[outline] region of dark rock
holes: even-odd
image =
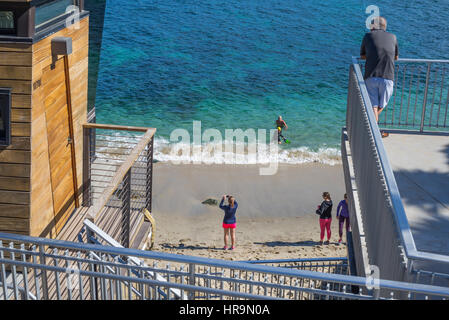
[[[202,204],[214,206],[217,206],[218,205],[218,201],[216,199],[212,199],[210,198],[202,202]]]

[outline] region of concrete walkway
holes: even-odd
[[[395,176],[414,239],[418,250],[449,255],[449,135],[390,133],[389,137],[382,140]]]

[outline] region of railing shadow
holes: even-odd
[[[402,169],[394,171],[395,178],[400,191],[402,200],[405,206],[412,231],[418,250],[442,254],[449,255],[449,244],[447,240],[449,236],[449,199],[447,195],[449,188],[449,170],[435,171],[437,170],[427,171],[423,169],[409,170]],[[445,156],[446,162],[449,166],[449,142],[440,150]]]
[[[214,247],[203,246],[195,245],[191,245],[181,244],[175,245],[167,243],[164,243],[160,244],[160,246],[166,249],[186,250],[216,250],[223,251],[223,249],[222,248]]]
[[[269,241],[265,242],[254,242],[254,244],[263,245],[270,247],[287,246],[300,246],[309,247],[316,246],[320,244],[318,241],[304,241],[294,242],[276,241]]]

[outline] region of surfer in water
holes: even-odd
[[[286,123],[282,118],[280,115],[276,121],[276,125],[278,130],[278,144],[281,144],[281,136],[283,140],[286,141],[286,140],[282,134],[282,131],[285,126],[286,131],[288,128],[288,127]]]

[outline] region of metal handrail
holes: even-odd
[[[179,255],[161,252],[147,251],[132,249],[71,242],[53,239],[40,238],[6,233],[0,233],[0,239],[7,240],[14,242],[23,242],[36,245],[36,246],[61,248],[73,250],[90,251],[100,252],[106,255],[131,256],[147,259],[163,260],[188,264],[203,265],[211,267],[230,268],[230,269],[273,274],[273,275],[295,277],[328,282],[359,286],[363,287],[367,285],[367,278],[345,275],[329,274],[304,270],[300,270],[274,267],[262,265],[255,265],[246,263],[183,255]],[[440,296],[449,297],[449,288],[412,283],[407,283],[395,281],[379,279],[378,284],[381,289],[394,290],[421,294],[433,296]],[[186,290],[196,290],[201,291],[198,287],[180,284],[172,282],[169,283],[155,280],[144,280],[156,286],[171,287]],[[26,263],[21,261],[13,261],[2,258],[0,263],[13,263],[19,266],[40,267],[59,272],[66,272],[66,268],[62,268],[48,265],[42,266],[30,263]],[[140,279],[122,278],[108,274],[107,277],[114,279],[138,282],[145,282]],[[99,276],[98,272],[80,271],[81,274],[94,277]],[[214,289],[204,288],[205,291],[218,292],[219,289]],[[3,250],[8,251],[9,249],[4,247]],[[226,294],[230,294],[227,290]]]
[[[380,161],[390,195],[395,219],[399,230],[398,230],[402,241],[405,245],[406,254],[409,255],[416,250],[416,245],[413,238],[405,212],[399,190],[384,147],[378,125],[376,121],[371,102],[369,98],[365,83],[362,74],[360,67],[357,61],[357,57],[353,57],[353,66],[360,88],[362,99],[366,108],[369,124],[373,135],[375,146],[378,152]]]
[[[442,132],[433,130],[437,129],[449,128],[448,118],[449,104],[449,87],[448,78],[446,74],[449,64],[449,60],[445,59],[425,59],[401,58],[396,61],[394,85],[395,86],[392,101],[392,108],[388,108],[387,110],[379,121],[379,126],[396,127],[394,126],[418,128],[421,133],[425,132],[425,128],[432,129],[431,132]],[[417,120],[416,116],[416,112],[420,110],[421,114]],[[422,105],[417,108],[418,104],[418,100],[422,100]],[[447,95],[442,94],[447,89]],[[398,105],[396,110],[396,97]],[[360,57],[355,59],[363,60]],[[406,106],[402,106],[405,101]],[[421,92],[421,83],[423,87]],[[387,118],[390,113],[390,119]],[[441,115],[440,119],[440,111],[442,111]]]
[[[104,274],[103,273],[81,270],[79,272],[80,275],[94,278],[97,277],[112,280],[127,282],[133,282],[139,284],[145,284],[157,287],[167,287],[187,291],[197,291],[207,293],[220,294],[232,297],[251,299],[277,299],[273,297],[251,294],[240,292],[235,292],[206,287],[201,287],[193,285],[171,282],[165,282],[157,280],[136,278],[126,276],[111,274]],[[66,272],[66,268],[48,265],[42,266],[37,264],[20,261],[14,261],[15,265],[24,267],[41,268],[47,271],[63,273]],[[449,293],[441,292],[433,292],[432,295],[440,295],[447,296]],[[0,263],[5,263],[9,262],[8,260],[0,258]],[[362,296],[361,298],[369,299],[372,297]],[[330,294],[323,290],[322,289],[322,294]],[[307,289],[303,290],[307,292]],[[319,293],[319,290],[315,291]]]
[[[416,246],[410,227],[405,211],[397,184],[383,144],[380,132],[368,94],[365,83],[357,57],[352,56],[352,64],[360,87],[361,95],[365,105],[370,127],[373,135],[374,141],[379,157],[380,162],[384,175],[387,187],[390,195],[394,216],[400,237],[405,251],[406,257],[410,260],[430,261],[432,262],[449,263],[449,256],[433,253],[419,251]],[[431,62],[438,62],[440,61],[449,63],[449,60],[436,60],[414,59],[401,59],[398,61]],[[411,262],[409,260],[409,268]]]
[[[111,237],[88,219],[85,219],[83,223],[86,228],[104,241],[109,245],[120,248],[124,248],[123,246]],[[128,262],[131,262],[137,266],[145,266],[143,262],[139,259],[134,257],[129,257]],[[149,271],[146,272],[153,277],[155,276],[158,281],[166,282],[167,280],[161,276],[157,273],[153,273]],[[174,295],[182,299],[186,299],[185,298],[180,291],[175,289],[171,289]]]
[[[144,134],[128,156],[118,169],[112,180],[105,188],[98,202],[97,202],[87,211],[86,216],[93,221],[97,220],[98,216],[122,181],[141,153],[154,136],[156,129],[154,128],[132,127],[127,126],[109,125],[90,123],[83,124],[83,128],[98,129],[105,129],[129,131],[133,131],[144,132]]]
[[[427,59],[409,58],[399,58],[395,61],[398,62],[407,62],[426,63],[449,63],[449,60],[445,59]],[[352,56],[352,62],[357,61],[356,63],[358,64],[358,61],[362,60],[364,60],[360,57],[354,56]]]
[[[396,61],[401,62],[410,62],[427,63],[449,63],[449,60],[441,59],[425,59],[407,58],[400,58]]]

